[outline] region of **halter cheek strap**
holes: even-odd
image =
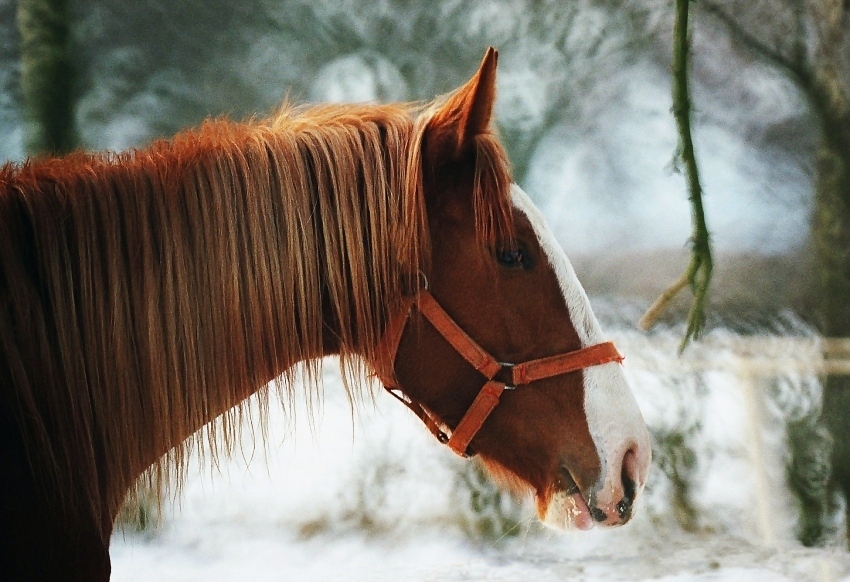
[[[624,360],[612,342],[605,342],[577,350],[517,364],[499,362],[465,333],[426,289],[414,297],[406,298],[396,316],[391,319],[379,347],[379,362],[377,374],[385,389],[418,416],[439,441],[447,445],[457,454],[465,457],[470,442],[498,403],[503,392],[539,380],[580,370],[589,367]],[[420,312],[453,348],[472,366],[486,378],[486,382],[465,414],[449,436],[428,410],[405,394],[395,380],[393,370],[398,347],[411,312],[414,307]],[[496,380],[495,376],[503,370],[510,373],[510,379],[506,382]]]

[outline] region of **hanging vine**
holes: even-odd
[[[679,350],[684,350],[690,340],[698,338],[704,327],[706,302],[713,269],[713,262],[710,237],[705,218],[701,187],[691,131],[691,104],[688,81],[689,31],[688,24],[690,0],[676,0],[673,39],[672,69],[673,77],[672,90],[673,112],[679,136],[679,146],[676,156],[684,171],[691,206],[693,230],[690,240],[691,253],[689,265],[681,277],[663,292],[640,320],[639,325],[644,329],[649,329],[680,291],[689,286],[693,295],[691,306],[688,314],[686,331]]]

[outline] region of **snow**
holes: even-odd
[[[556,542],[546,551],[525,547],[475,548],[458,541],[435,536],[399,544],[370,541],[366,539],[293,541],[277,534],[244,537],[220,546],[221,551],[193,548],[164,547],[134,549],[122,544],[113,549],[113,580],[169,580],[174,582],[197,580],[281,580],[320,581],[340,579],[379,581],[419,580],[424,581],[532,580],[539,582],[562,580],[633,580],[654,579],[672,582],[699,580],[750,581],[848,580],[848,561],[842,553],[829,550],[800,550],[782,551],[740,546],[731,541],[690,539],[677,543],[667,540],[664,546],[629,548],[617,553],[598,551],[593,555],[583,555],[582,548],[588,545],[577,540],[571,548]]]
[[[615,530],[557,533],[539,527],[529,503],[516,502],[506,512],[519,511],[518,530],[502,536],[485,537],[469,534],[469,493],[459,476],[470,466],[437,443],[409,412],[377,389],[356,400],[354,415],[332,359],[326,363],[323,401],[309,421],[304,402],[294,412],[294,422],[273,402],[267,443],[255,443],[246,430],[243,452],[213,470],[194,461],[189,479],[175,503],[167,502],[160,526],[143,532],[116,531],[112,543],[113,581],[268,580],[495,580],[704,580],[827,581],[850,580],[850,557],[837,538],[823,548],[804,548],[795,541],[793,500],[784,488],[784,410],[793,410],[794,419],[812,412],[819,404],[817,384],[789,375],[775,399],[764,391],[755,417],[747,412],[747,376],[730,372],[727,364],[735,364],[737,335],[719,330],[682,362],[673,356],[674,332],[648,339],[635,331],[619,330],[612,335],[632,362],[628,371],[650,428],[681,432],[698,460],[693,475],[693,502],[699,514],[697,531],[687,532],[677,524],[670,504],[671,484],[664,471],[655,466],[636,516],[629,525]],[[707,372],[681,370],[706,360],[720,363]],[[759,442],[760,456],[753,452],[753,439]]]

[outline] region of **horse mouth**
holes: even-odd
[[[573,529],[586,530],[593,528],[596,522],[600,520],[593,513],[575,480],[567,469],[562,467],[559,472],[560,476],[555,490],[544,499],[538,498],[537,510],[540,521],[545,525],[554,529],[561,530]]]

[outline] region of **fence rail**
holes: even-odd
[[[736,371],[763,377],[786,373],[825,375],[850,375],[850,338],[816,338],[773,336],[749,337],[738,336],[717,339],[709,338],[691,345],[682,355],[678,355],[678,340],[671,339],[649,340],[653,348],[653,353],[642,350],[640,344],[646,345],[646,337],[633,344],[627,339],[619,340],[618,344],[627,355],[627,366],[637,369],[664,372],[680,372],[718,370]]]
[[[730,335],[710,336],[690,345],[682,355],[678,353],[679,339],[674,337],[627,336],[615,339],[626,357],[626,365],[637,371],[646,371],[662,375],[688,374],[717,371],[735,374],[739,380],[730,384],[741,391],[747,419],[746,439],[756,494],[753,504],[755,523],[758,536],[765,545],[774,546],[783,538],[781,520],[776,519],[777,507],[784,507],[786,501],[780,493],[785,488],[784,473],[778,476],[767,468],[775,443],[765,442],[763,430],[770,417],[766,407],[765,380],[788,374],[824,376],[831,375],[850,376],[850,338],[837,338],[773,336],[746,337]]]

